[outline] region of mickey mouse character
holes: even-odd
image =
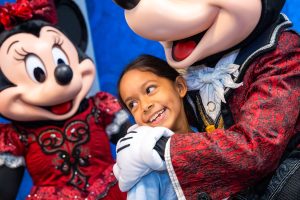
[[[25,163],[34,184],[27,199],[125,199],[125,195],[118,188],[117,181],[112,172],[114,161],[111,154],[109,138],[117,140],[117,134],[127,129],[128,119],[127,115],[113,96],[104,92],[99,92],[93,97],[85,98],[91,87],[95,76],[95,67],[93,62],[78,48],[72,42],[55,24],[56,18],[54,3],[46,0],[17,0],[16,3],[8,3],[0,7],[1,24],[0,39],[0,112],[3,117],[9,119],[11,123],[0,125],[0,183],[0,199],[14,199]],[[60,1],[72,8],[77,8],[72,1]]]
[[[199,133],[175,134],[166,142],[153,137],[152,142],[147,141],[151,146],[142,145],[143,151],[132,152],[137,143],[142,143],[143,137],[130,138],[125,142],[131,146],[120,149],[114,169],[122,191],[127,191],[146,174],[152,170],[144,160],[155,162],[154,155],[156,151],[164,160],[174,188],[179,199],[208,199],[221,199],[236,196],[238,192],[248,189],[243,199],[249,198],[278,199],[299,199],[300,185],[295,180],[299,180],[300,172],[300,117],[300,42],[298,34],[288,28],[292,24],[285,15],[280,13],[285,0],[246,0],[242,1],[226,0],[114,0],[118,5],[125,9],[125,18],[130,28],[139,35],[145,38],[160,42],[164,48],[166,59],[172,67],[184,71],[189,90],[186,104],[189,108],[190,124],[198,128]],[[142,127],[135,130],[138,134],[144,134]],[[123,143],[118,143],[117,148],[121,148]],[[284,187],[292,182],[292,187]],[[139,154],[148,151],[144,156]],[[252,185],[258,186],[253,190]]]

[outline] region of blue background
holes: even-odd
[[[159,57],[164,58],[163,50],[159,43],[144,39],[136,35],[130,30],[125,21],[123,11],[109,0],[85,0],[87,8],[88,18],[89,18],[88,22],[90,27],[93,43],[95,58],[99,80],[99,83],[101,90],[109,92],[115,95],[117,94],[117,88],[116,86],[118,77],[124,66],[138,55],[145,53],[155,55]],[[299,32],[300,28],[300,15],[297,8],[300,8],[300,0],[287,0],[283,11],[291,20],[294,24],[294,28]],[[26,170],[17,200],[21,200],[24,199],[28,193],[32,184],[29,176]],[[3,4],[4,0],[0,0],[1,5]],[[14,0],[10,0],[12,3]]]

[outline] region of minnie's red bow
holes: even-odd
[[[17,0],[16,3],[5,3],[5,5],[4,6],[0,6],[0,22],[4,28],[5,30],[9,30],[20,23],[24,22],[27,20],[36,19],[40,19],[46,21],[50,23],[55,24],[57,21],[56,13],[53,1],[49,0]]]

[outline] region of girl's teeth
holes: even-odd
[[[165,110],[166,109],[162,109],[162,110],[155,114],[149,121],[152,122],[156,120]]]

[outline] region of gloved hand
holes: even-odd
[[[174,134],[171,130],[163,127],[155,127],[132,125],[128,130],[127,135],[118,141],[117,146],[117,163],[114,165],[113,170],[114,174],[118,180],[120,189],[122,192],[128,191],[144,176],[148,174],[154,170],[165,170],[166,168],[165,162],[160,157],[156,150],[153,149],[157,141],[162,137],[169,137]]]

